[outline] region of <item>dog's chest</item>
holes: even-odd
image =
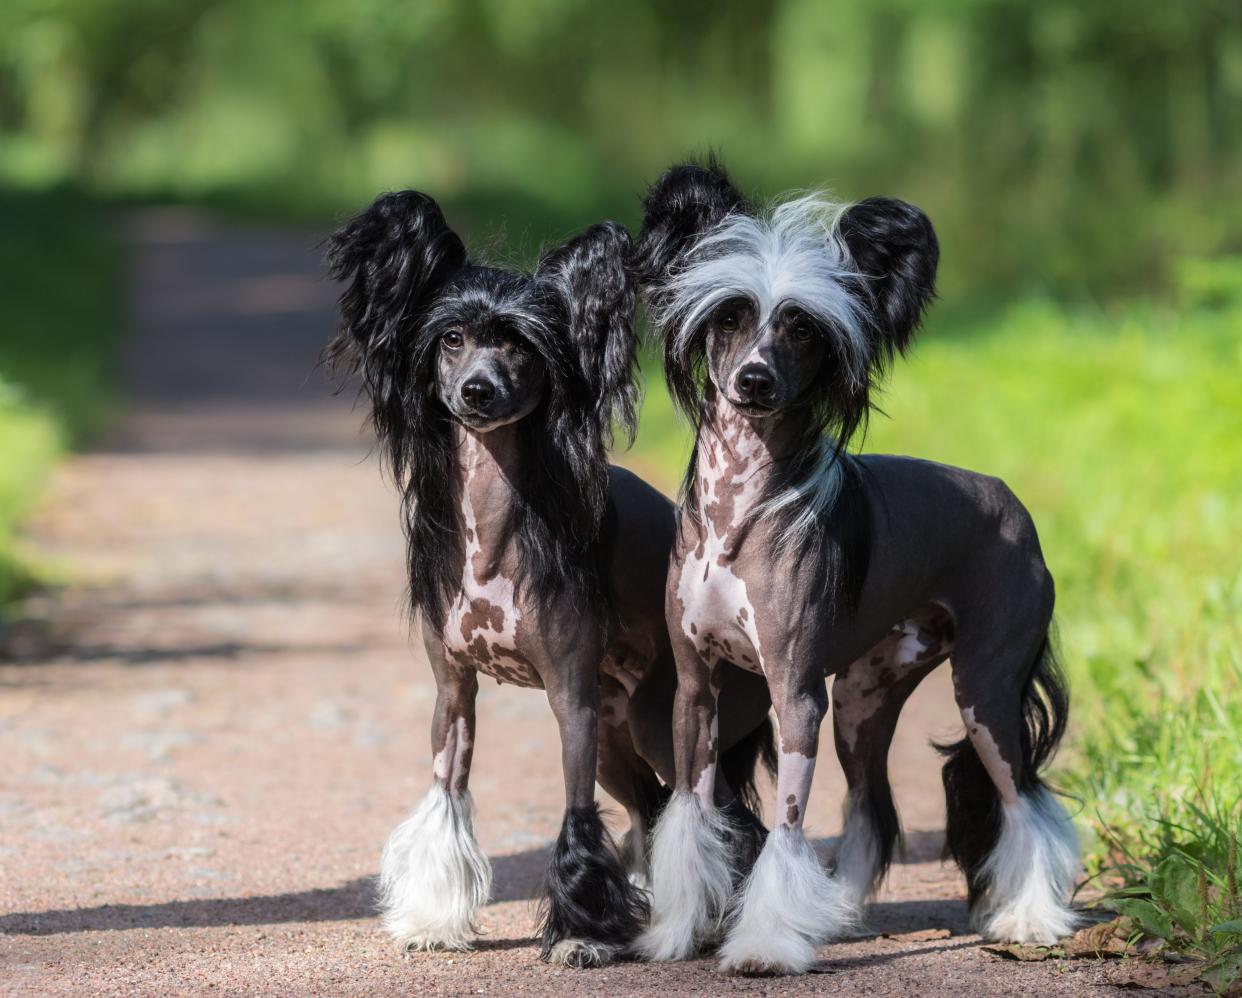
[[[542,680],[523,651],[521,636],[528,631],[528,622],[518,601],[511,572],[491,566],[481,547],[477,522],[469,500],[462,504],[466,544],[461,589],[447,615],[443,636],[446,653],[457,663],[495,678],[499,682],[528,687],[542,687]]]
[[[684,553],[676,592],[682,613],[680,629],[706,660],[724,660],[759,674],[764,670],[764,653],[757,629],[754,585],[740,571],[735,548],[736,533],[748,517],[760,489],[753,476],[749,454],[710,452],[700,464],[698,486],[700,507],[697,544]]]
[[[448,614],[443,637],[445,648],[449,656],[458,663],[495,678],[498,682],[537,688],[543,684],[534,668],[521,650],[519,638],[519,625],[522,621],[522,613],[515,600],[513,582],[500,575],[481,582],[472,576],[468,567],[463,580],[463,586]]]

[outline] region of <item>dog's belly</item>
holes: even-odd
[[[444,645],[449,657],[458,663],[490,676],[500,682],[526,687],[541,688],[543,684],[538,674],[521,650],[518,636],[521,613],[513,597],[513,584],[508,580],[498,576],[481,584],[470,579],[449,611],[444,632]]]
[[[732,565],[720,557],[720,553],[707,543],[701,551],[692,551],[683,563],[677,593],[682,609],[681,630],[707,661],[724,660],[746,670],[761,674],[764,670],[763,652],[755,623],[755,614],[745,581],[734,572]]]

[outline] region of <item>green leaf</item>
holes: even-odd
[[[1201,979],[1207,983],[1218,993],[1224,992],[1227,987],[1242,979],[1242,949],[1237,949],[1220,955],[1210,961],[1207,967],[1200,975]]]
[[[1132,917],[1146,936],[1172,941],[1175,935],[1175,930],[1171,916],[1151,901],[1143,899],[1120,899],[1112,906],[1121,914]]]
[[[1215,934],[1235,934],[1242,935],[1242,919],[1234,919],[1213,926],[1210,931]]]
[[[1197,887],[1197,872],[1190,860],[1176,853],[1167,857],[1153,869],[1150,881],[1153,898],[1159,906],[1169,912],[1174,920],[1187,934],[1194,936],[1199,923]]]

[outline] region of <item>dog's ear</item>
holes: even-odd
[[[636,431],[636,354],[637,344],[634,326],[636,282],[627,265],[632,248],[629,231],[617,222],[598,223],[561,246],[543,254],[534,277],[554,297],[566,321],[572,352],[592,398],[603,440],[609,440],[614,420],[623,427],[631,442]]]
[[[935,279],[939,253],[938,241],[930,220],[919,208],[897,199],[874,197],[852,205],[840,218],[837,232],[849,250],[855,265],[862,276],[879,342],[874,345],[886,359],[895,352],[904,352],[935,294]]]
[[[329,276],[336,281],[349,283],[338,299],[340,322],[338,340],[328,349],[333,358],[359,364],[371,350],[381,349],[400,336],[403,325],[418,313],[428,297],[466,265],[466,251],[459,237],[449,228],[435,200],[415,190],[381,195],[375,202],[328,237],[326,259]]]
[[[359,374],[372,403],[372,422],[391,459],[395,475],[407,470],[409,435],[407,404],[412,398],[413,333],[417,330],[417,319],[432,297],[466,265],[467,255],[462,241],[448,226],[437,203],[427,195],[413,191],[386,194],[331,235],[327,241],[326,262],[330,278],[347,285],[338,298],[339,324],[337,334],[323,353],[328,369],[339,375]]]
[[[674,269],[699,238],[730,214],[751,212],[751,206],[733,184],[724,169],[712,156],[703,164],[688,163],[672,167],[653,185],[644,200],[644,219],[631,264],[641,282],[659,282]]]

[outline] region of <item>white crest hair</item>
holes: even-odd
[[[1079,920],[1065,902],[1079,869],[1077,837],[1071,820],[1053,794],[1042,787],[1029,794],[1022,794],[1014,804],[1004,804],[1000,837],[980,871],[988,887],[972,913],[972,923],[985,938],[1010,942],[1049,945],[1074,932]]]
[[[851,904],[838,880],[827,875],[802,831],[779,824],[770,834],[747,882],[738,908],[732,918],[727,938],[720,950],[721,969],[727,972],[802,974],[811,967],[820,944],[849,932],[856,925],[857,907]]]
[[[780,202],[762,217],[731,213],[690,248],[684,265],[675,270],[662,285],[652,318],[673,337],[675,350],[684,350],[698,327],[714,308],[731,298],[742,296],[754,303],[761,326],[771,321],[772,314],[783,305],[796,304],[815,320],[838,334],[841,357],[851,375],[859,384],[867,379],[870,349],[865,332],[865,306],[856,293],[861,276],[846,245],[838,233],[838,224],[848,205],[815,192]]]
[[[819,452],[812,468],[800,479],[787,485],[761,503],[756,510],[758,518],[773,517],[788,509],[796,510],[796,515],[782,530],[777,539],[777,551],[797,550],[832,508],[841,490],[843,475],[841,464],[842,456],[836,452],[833,441],[823,437],[818,444]]]
[[[477,910],[488,902],[491,886],[491,867],[473,835],[473,804],[468,792],[451,793],[437,781],[415,811],[391,833],[383,851],[379,884],[383,926],[401,949],[469,949]]]

